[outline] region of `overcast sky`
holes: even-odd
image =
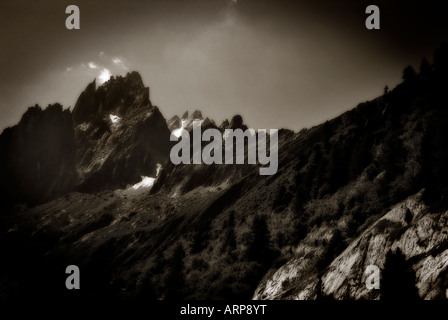
[[[255,128],[288,128],[296,130],[320,123],[356,106],[360,102],[373,98],[381,94],[385,85],[392,87],[400,81],[402,71],[408,63],[417,68],[424,56],[431,60],[433,51],[448,34],[447,6],[433,1],[422,1],[411,4],[407,1],[322,1],[215,0],[94,1],[2,0],[0,4],[0,130],[17,123],[26,108],[37,103],[44,106],[54,102],[73,107],[79,94],[96,76],[103,80],[110,74],[123,74],[134,69],[140,73],[146,86],[151,87],[151,101],[160,108],[166,118],[198,109],[219,123],[237,113],[241,114],[249,126]],[[65,7],[70,4],[78,5],[81,12],[81,29],[68,31],[65,26]],[[369,31],[365,28],[366,6],[373,3],[379,6],[381,13],[381,29]]]

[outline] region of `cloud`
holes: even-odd
[[[118,57],[114,57],[113,59],[112,57],[112,62],[116,65],[124,70],[129,70],[127,66],[125,64],[122,58]]]
[[[227,0],[228,7],[231,7],[236,5],[238,1],[239,0]]]
[[[98,69],[98,66],[92,61],[88,63],[88,67],[91,69]]]
[[[104,51],[100,51],[95,58],[89,58],[93,60],[82,62],[78,63],[80,64],[66,66],[63,70],[67,76],[68,74],[85,77],[87,76],[92,77],[96,77],[96,82],[98,86],[103,84],[108,81],[113,74],[116,75],[124,74],[125,72],[129,72],[128,64],[128,60],[123,57],[118,55],[114,56],[109,55]]]

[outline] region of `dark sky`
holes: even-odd
[[[417,69],[423,56],[432,59],[432,53],[442,40],[447,40],[448,32],[447,5],[433,1],[352,1],[183,0],[174,1],[162,0],[94,1],[2,0],[0,4],[0,130],[17,123],[26,108],[37,103],[44,106],[59,101],[66,107],[74,105],[81,91],[96,77],[136,70],[142,75],[145,85],[151,87],[151,99],[167,118],[185,111],[199,109],[219,123],[237,113],[242,114],[249,126],[255,128],[290,128],[296,130],[320,123],[356,106],[360,102],[373,98],[381,94],[385,85],[394,86],[399,82],[405,66],[411,64]],[[78,5],[81,12],[81,29],[68,31],[65,27],[65,7],[70,4]],[[370,4],[376,4],[381,10],[381,29],[369,31],[365,27],[365,8]]]

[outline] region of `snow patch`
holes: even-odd
[[[182,120],[181,123],[181,127],[177,129],[173,130],[172,134],[178,138],[180,137],[183,129],[187,126],[188,122],[188,120]]]
[[[142,180],[141,182],[134,184],[132,188],[136,190],[137,189],[144,188],[148,188],[153,186],[155,179],[155,178],[145,176],[141,176]]]
[[[182,135],[182,130],[186,129],[191,123],[191,121],[189,120],[182,120],[181,123],[181,127],[178,128],[172,131],[172,134],[178,138]],[[203,121],[204,120],[196,119],[192,122],[192,128],[198,128],[202,125]]]
[[[162,168],[162,165],[159,163],[157,163],[156,168],[156,177],[142,176],[141,177],[142,180],[134,185],[127,188],[126,191],[129,192],[133,193],[132,190],[144,189],[151,188],[154,184]]]
[[[115,124],[120,123],[118,122],[122,119],[121,118],[115,115],[111,114],[110,115],[110,119],[113,124]]]
[[[179,138],[181,136],[182,130],[185,128],[181,127],[180,128],[173,130],[172,134],[176,137]]]

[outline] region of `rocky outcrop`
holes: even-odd
[[[219,127],[221,131],[222,130],[223,131],[224,129],[229,128],[229,124],[230,125],[228,120],[226,118],[221,124]]]
[[[180,120],[179,116],[175,115],[167,121],[167,124],[170,131],[172,131],[181,127],[181,118]]]
[[[168,167],[163,172],[163,179],[159,179],[151,192],[155,192],[163,189],[164,192],[169,192],[178,195],[190,191],[195,188],[202,186],[211,187],[216,187],[224,185],[231,185],[237,182],[247,175],[252,173],[258,168],[254,165],[247,165],[247,158],[244,165],[230,165],[224,164],[220,165],[192,164],[177,166],[168,163]],[[224,137],[225,129],[238,128],[245,130],[247,127],[243,122],[242,116],[238,115],[233,117],[233,127],[217,127],[215,121],[207,117],[204,118],[201,111],[195,110],[190,116],[188,110],[182,115],[182,120],[178,122],[179,117],[175,116],[168,121],[168,125],[175,134],[177,129],[182,127],[189,132],[191,137],[193,126],[193,121],[201,121],[201,132],[211,128],[220,130]],[[191,138],[191,150],[193,150],[193,141]],[[201,146],[203,147],[208,143],[204,142]],[[285,136],[283,134],[281,138],[282,142]]]
[[[151,105],[149,98],[149,88],[145,87],[139,73],[134,71],[129,73],[125,76],[113,76],[104,84],[96,88],[95,80],[87,86],[78,99],[73,110],[73,119],[75,126],[85,122],[92,122],[98,117],[107,114],[112,114],[123,117],[133,109]]]
[[[195,110],[192,114],[190,118],[193,120],[203,120],[202,112],[198,110]]]
[[[95,100],[96,84],[96,79],[94,79],[86,88],[81,94],[78,99],[73,110],[73,121],[75,125],[88,121],[91,117],[93,115],[97,114],[98,110],[98,106]]]
[[[152,105],[149,99],[149,89],[144,87],[141,77],[137,72],[132,72],[123,77],[112,78],[96,90],[94,94],[95,106],[89,114],[88,119],[75,127],[75,137],[77,148],[77,168],[80,178],[79,190],[89,192],[105,189],[121,188],[141,180],[142,175],[156,177],[157,164],[164,166],[168,159],[171,143],[169,138],[170,134],[166,121],[157,107]],[[82,98],[91,94],[91,83],[83,93],[77,103],[78,110],[84,110]],[[79,124],[80,117],[74,121]],[[72,115],[75,116],[76,106]]]
[[[1,189],[0,193],[2,205],[2,210],[7,210],[11,204],[23,202],[32,205],[44,202],[72,190],[77,182],[77,176],[75,168],[75,158],[74,135],[71,114],[68,109],[64,110],[60,104],[53,104],[44,109],[37,105],[28,109],[17,126],[5,129],[0,137],[0,169],[2,178],[0,183]]]
[[[187,131],[191,131],[193,128],[193,121],[200,121],[203,130],[205,126],[211,127],[209,125],[214,122],[207,118],[206,117],[205,121],[202,115],[202,112],[198,110],[195,110],[190,116],[188,111],[185,111],[181,118],[180,117],[176,115],[169,119],[167,123],[170,130],[171,131],[182,128],[186,129]]]
[[[248,127],[244,124],[243,119],[241,115],[236,115],[234,116],[233,116],[230,122],[230,129],[234,129],[232,130],[238,129],[242,129],[244,132]]]
[[[135,109],[144,108],[152,105],[149,98],[149,88],[144,86],[142,79],[139,73],[134,71],[125,75],[124,77],[120,76],[112,77],[105,83],[97,89],[96,96],[96,102],[98,106],[98,112],[101,114],[107,114],[111,113],[123,117]]]
[[[415,283],[408,283],[406,288],[394,288],[396,295],[409,293],[402,290],[413,288],[421,299],[444,299],[448,272],[448,248],[446,244],[448,240],[448,211],[440,213],[432,213],[422,200],[423,191],[396,206],[379,220],[374,223],[357,238],[335,259],[328,266],[320,276],[310,271],[309,263],[313,264],[313,256],[321,254],[318,250],[314,250],[309,241],[305,241],[296,249],[294,257],[272,275],[261,282],[254,295],[254,299],[317,299],[325,296],[337,299],[382,299],[387,293],[388,288],[399,285],[393,277],[385,282],[387,277],[381,277],[380,289],[367,289],[366,282],[368,275],[366,271],[370,264],[378,267],[385,272],[390,271],[386,268],[388,256],[399,253],[403,256],[405,268],[394,276],[398,278],[403,273],[409,272],[415,275]],[[309,240],[318,238],[325,234],[331,238],[331,233],[326,232],[324,227],[308,235]],[[400,299],[399,295],[394,299]]]

